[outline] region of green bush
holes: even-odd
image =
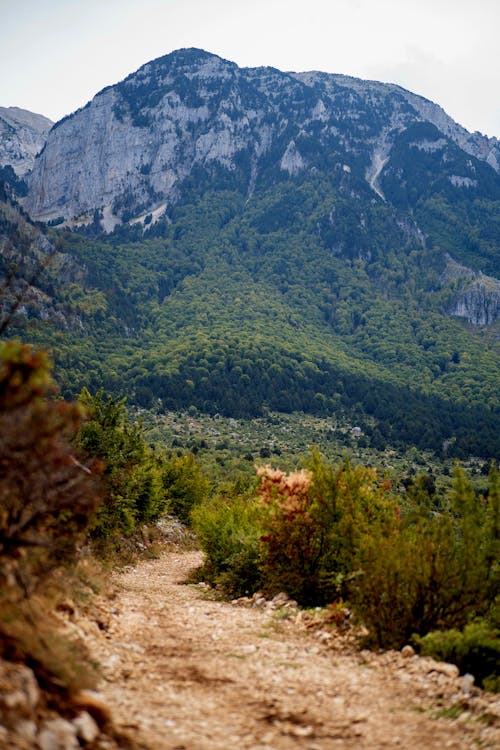
[[[101,389],[93,396],[84,388],[79,397],[87,415],[78,433],[77,442],[80,448],[88,454],[101,460],[103,479],[103,500],[92,533],[93,538],[103,540],[121,534],[131,534],[140,524],[154,522],[167,510],[167,501],[162,482],[161,472],[162,462],[156,458],[144,440],[142,426],[130,420],[125,407],[125,399],[116,400]]]
[[[429,656],[436,659],[456,664],[462,674],[469,673],[474,675],[476,684],[491,691],[500,692],[500,631],[485,620],[479,620],[466,626],[463,630],[453,629],[437,632],[431,632],[423,637],[415,637],[414,640],[423,656]]]
[[[206,558],[201,573],[205,580],[215,585],[220,585],[230,596],[240,596],[248,594],[260,587],[261,581],[260,541],[261,531],[259,519],[259,507],[253,498],[238,495],[236,496],[220,496],[207,500],[196,506],[192,512],[192,524]]]
[[[358,553],[360,574],[354,582],[350,594],[351,602],[358,617],[370,630],[369,640],[377,647],[400,648],[415,632],[423,633],[442,624],[447,620],[453,621],[452,613],[463,608],[462,602],[456,599],[456,588],[452,583],[454,575],[450,549],[450,537],[452,530],[449,523],[443,523],[439,520],[430,524],[425,522],[407,527],[396,526],[389,535],[385,536],[375,529],[364,538]]]
[[[415,634],[421,637],[434,630],[464,629],[473,618],[492,618],[492,609],[499,586],[499,475],[495,465],[491,470],[487,497],[478,496],[463,471],[457,467],[452,490],[442,502],[439,511],[433,508],[426,493],[417,493],[405,513],[389,482],[371,468],[351,465],[347,460],[336,466],[328,464],[314,452],[306,470],[289,473],[268,466],[258,469],[260,480],[257,497],[231,496],[202,503],[192,512],[193,524],[206,556],[204,573],[210,582],[223,584],[230,594],[245,593],[261,586],[269,594],[284,590],[302,605],[321,605],[340,597],[347,598],[359,619],[369,628],[369,639],[374,646],[399,648]]]
[[[359,566],[362,571],[351,593],[353,605],[358,615],[370,629],[370,637],[378,647],[400,647],[415,633],[422,636],[433,630],[463,628],[473,617],[488,616],[499,588],[498,471],[493,467],[490,476],[490,490],[487,498],[478,497],[461,469],[457,468],[448,507],[439,513],[429,513],[424,509],[393,527],[389,534],[381,535],[375,527],[366,534],[359,548]]]
[[[169,511],[175,515],[186,524],[190,524],[190,515],[193,508],[202,502],[207,495],[209,487],[208,483],[192,454],[173,457],[163,465],[161,473],[161,483]]]

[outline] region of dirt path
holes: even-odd
[[[492,748],[500,747],[500,729],[491,717],[498,708],[490,698],[465,696],[458,680],[429,668],[432,664],[416,657],[405,660],[401,654],[372,655],[331,647],[336,639],[326,640],[277,612],[210,600],[202,586],[182,585],[189,571],[201,561],[197,552],[167,552],[158,560],[145,562],[117,576],[118,597],[106,606],[108,622],[87,629],[87,640],[103,671],[102,691],[118,724],[131,730],[142,747],[152,750],[296,750],[321,750],[399,748],[425,750]],[[452,713],[456,718],[435,718],[438,713]],[[485,723],[485,711],[491,718]]]

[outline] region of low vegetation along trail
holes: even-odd
[[[208,597],[206,586],[184,584],[189,572],[201,562],[200,552],[170,551],[116,575],[117,596],[102,605],[100,626],[87,624],[87,641],[103,673],[101,689],[117,723],[135,737],[140,747],[155,750],[230,750],[234,748],[322,750],[341,748],[413,748],[421,750],[487,748],[499,747],[500,731],[494,715],[499,708],[493,697],[474,690],[469,696],[460,679],[437,668],[435,662],[393,652],[377,655],[339,645],[343,639],[306,627],[300,615],[286,617],[284,610],[215,601]]]

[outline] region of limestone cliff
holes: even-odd
[[[154,212],[155,217],[178,198],[189,176],[198,182],[221,174],[251,195],[256,186],[314,171],[323,171],[347,190],[360,190],[360,179],[375,198],[386,200],[379,179],[390,158],[395,137],[414,123],[429,122],[435,125],[446,146],[453,144],[498,172],[500,161],[498,143],[477,134],[472,135],[452,121],[438,106],[396,86],[321,73],[286,73],[270,68],[246,69],[198,49],[180,50],[143,66],[122,82],[103,90],[84,107],[55,125],[34,165],[26,207],[35,218],[45,220],[60,218],[90,222],[97,208],[102,214],[102,223],[108,230],[117,223]],[[465,165],[458,177],[473,180]],[[465,182],[454,185],[459,190]]]
[[[456,262],[448,255],[445,276],[446,282],[453,285],[455,293],[450,313],[455,316],[464,318],[474,325],[482,327],[492,325],[500,318],[500,280],[472,270]]]
[[[16,107],[0,107],[0,166],[11,165],[18,176],[22,177],[32,169],[37,153],[43,148],[49,131],[53,123],[48,118]]]

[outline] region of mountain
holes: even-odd
[[[28,209],[36,219],[83,219],[97,209],[103,210],[108,224],[163,208],[178,199],[184,181],[199,170],[223,169],[235,173],[249,194],[274,179],[329,168],[365,180],[377,195],[384,197],[379,184],[382,174],[391,172],[393,155],[401,145],[401,135],[417,125],[413,138],[406,143],[406,148],[438,155],[446,178],[457,191],[476,188],[478,167],[483,174],[485,163],[500,173],[500,144],[477,133],[472,135],[451,120],[440,107],[395,85],[363,81],[344,76],[316,73],[288,74],[271,68],[241,69],[231,62],[199,50],[181,50],[145,65],[120,83],[102,90],[87,106],[56,124],[32,173]]]
[[[32,168],[36,155],[43,148],[49,131],[53,124],[48,118],[16,107],[0,107],[0,167],[10,165],[19,177],[24,177]]]
[[[351,419],[374,447],[412,444],[453,455],[500,456],[499,413],[500,186],[498,141],[465,131],[436,105],[396,86],[317,72],[287,74],[272,68],[244,69],[201,50],[180,50],[147,64],[121,82],[102,91],[84,107],[55,125],[33,166],[23,204],[32,218],[58,227],[37,230],[57,245],[60,266],[72,271],[65,281],[57,267],[46,283],[52,283],[52,309],[63,313],[63,320],[34,309],[14,320],[32,339],[53,347],[61,379],[67,392],[83,386],[125,392],[133,403],[147,407],[197,409],[237,416],[264,414],[269,410],[316,412],[336,419]]]
[[[34,319],[44,321],[47,325],[66,330],[81,328],[77,307],[70,309],[64,303],[64,299],[70,289],[84,293],[80,286],[85,274],[72,257],[59,251],[59,242],[54,242],[41,227],[35,225],[13,200],[10,194],[5,195],[5,187],[0,178],[0,278],[2,282],[0,289],[0,329],[7,319],[12,319],[9,329],[11,333],[21,332],[26,321]]]

